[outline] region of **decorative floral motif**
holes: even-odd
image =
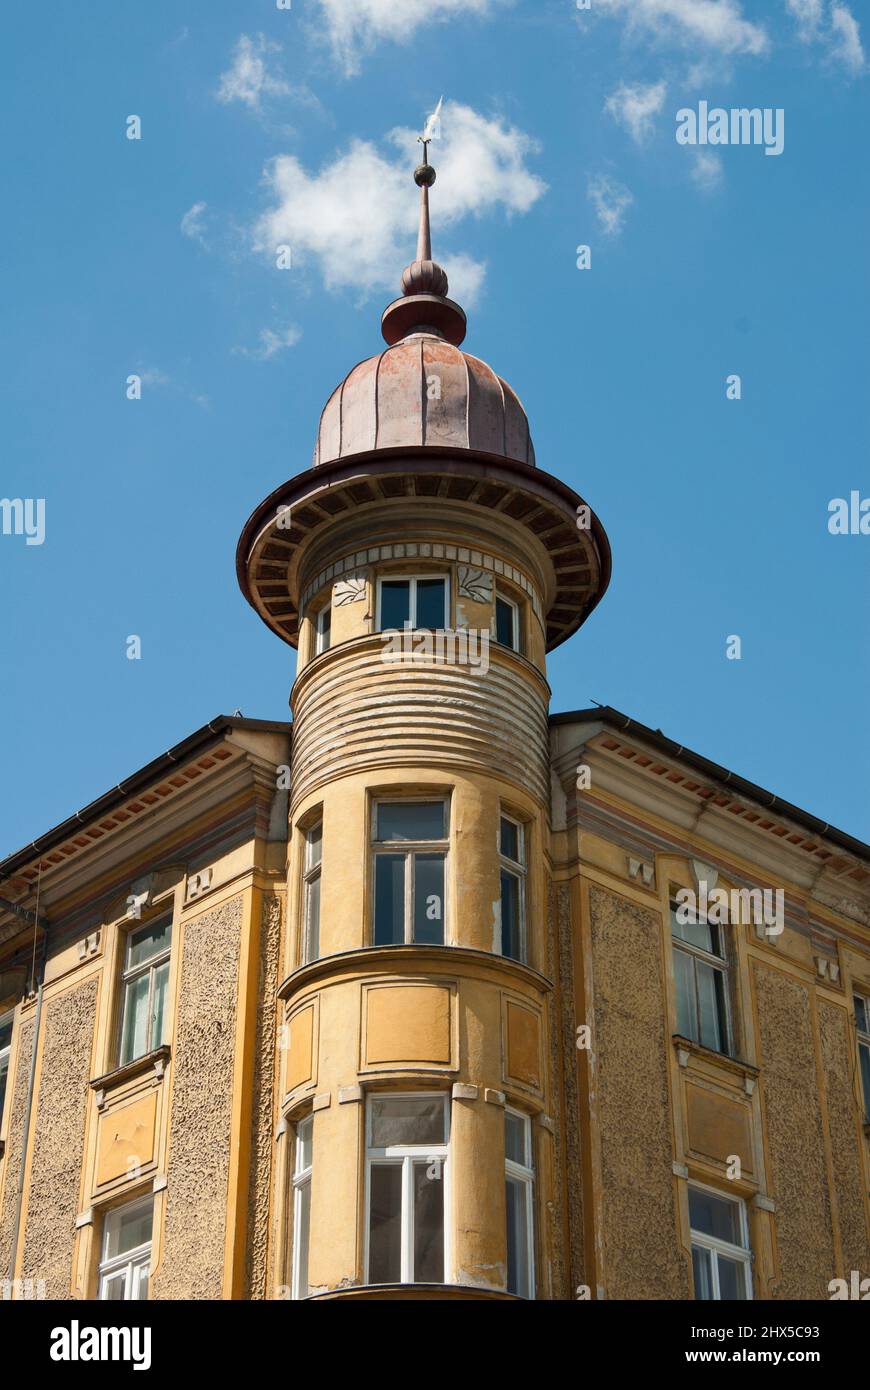
[[[468,598],[481,603],[490,602],[492,598],[493,584],[493,576],[484,570],[465,565],[458,565],[458,592],[460,597]]]
[[[334,587],[334,602],[336,606],[343,606],[363,600],[366,596],[366,576],[357,574],[337,582]]]

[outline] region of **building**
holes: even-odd
[[[520,400],[489,366],[461,351],[467,323],[430,251],[428,195],[435,171],[422,164],[419,249],[381,323],[387,349],[351,370],[323,409],[312,468],[284,484],[253,513],[238,544],[238,580],[262,620],[299,654],[289,724],[219,717],[0,866],[0,1274],[9,1296],[118,1299],[431,1298],[827,1299],[834,1279],[870,1276],[870,854],[866,846],[609,707],[550,716],[546,652],[575,634],[606,591],[610,565],[606,533],[583,499],[538,467]]]

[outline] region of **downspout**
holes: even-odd
[[[19,1243],[27,1156],[29,1144],[37,1057],[39,1041],[43,998],[43,986],[48,944],[48,934],[44,932],[39,968],[39,979],[34,1026],[34,1034],[22,1133],[21,1162],[17,1185],[15,1222],[14,1223],[9,1276],[14,1285]]]

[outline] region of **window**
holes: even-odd
[[[496,631],[496,641],[500,644],[510,648],[516,651],[520,651],[520,636],[519,607],[514,601],[501,594],[497,593],[495,603]]]
[[[445,944],[445,869],[447,850],[447,804],[446,800],[410,801],[376,802],[374,806],[373,846],[374,854],[374,942],[376,946],[407,943],[426,944]]]
[[[99,1296],[102,1301],[141,1301],[147,1299],[153,1222],[153,1197],[111,1210],[105,1218],[102,1257],[99,1269],[100,1282]]]
[[[403,630],[409,625],[414,630],[439,630],[448,628],[448,581],[446,577],[426,577],[411,576],[392,579],[380,579],[378,589],[378,631]]]
[[[501,815],[499,825],[500,881],[500,904],[501,954],[520,961],[526,961],[525,898],[525,835],[523,825],[510,817]]]
[[[129,932],[126,940],[124,966],[122,977],[123,994],[120,1061],[122,1065],[148,1053],[162,1044],[167,1038],[167,1003],[172,924],[171,914]]]
[[[445,1224],[449,1113],[446,1095],[439,1094],[372,1096],[367,1105],[367,1282],[371,1284],[398,1283],[440,1283],[445,1281]]]
[[[685,909],[671,905],[675,985],[677,1000],[677,1029],[679,1034],[715,1051],[730,1054],[727,995],[727,972],[721,928],[706,921],[683,923],[678,919],[685,914]]]
[[[304,860],[302,964],[318,959],[320,952],[320,939],[319,934],[322,854],[322,821],[305,831]]]
[[[507,1230],[507,1291],[527,1299],[534,1298],[534,1226],[533,1205],[534,1177],[531,1132],[531,1123],[529,1117],[511,1109],[505,1109],[505,1167]]]
[[[703,1187],[689,1186],[689,1206],[695,1299],[706,1301],[747,1301],[751,1299],[751,1263],[745,1205],[740,1199],[722,1197]]]
[[[858,1037],[860,1069],[861,1073],[865,1116],[866,1121],[870,1124],[870,998],[855,993],[854,999]],[[0,1114],[2,1114],[2,1103],[0,1103]]]
[[[293,1182],[293,1235],[292,1298],[297,1299],[306,1299],[310,1290],[308,1275],[312,1162],[313,1117],[309,1117],[297,1125]]]
[[[330,649],[331,635],[331,602],[328,601],[316,614],[315,623],[315,655],[319,655]]]
[[[5,1096],[7,1085],[11,1048],[13,1021],[13,1014],[9,1013],[0,1017],[0,1128],[2,1126]]]

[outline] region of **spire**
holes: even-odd
[[[415,170],[414,179],[420,190],[420,215],[416,259],[404,269],[401,282],[403,297],[389,305],[382,317],[382,334],[391,346],[414,333],[429,333],[456,345],[463,341],[466,331],[466,316],[460,306],[447,298],[448,278],[443,268],[432,259],[429,192],[436,179],[436,171],[428,160],[431,120],[423,137],[418,137],[424,148],[424,160]]]

